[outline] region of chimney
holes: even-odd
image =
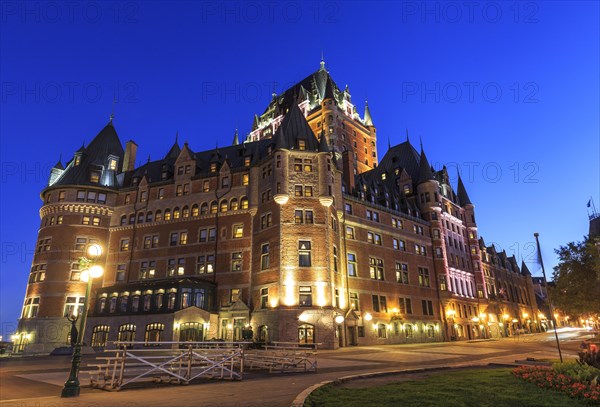
[[[129,140],[126,145],[124,156],[123,167],[123,172],[130,171],[134,170],[137,148],[137,144],[133,140]]]
[[[352,193],[355,188],[355,182],[354,169],[355,165],[354,158],[354,152],[347,150],[342,153],[342,162],[343,178],[346,185],[348,189],[348,193]]]

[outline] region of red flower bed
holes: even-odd
[[[539,387],[557,390],[566,393],[572,397],[584,398],[596,401],[600,401],[600,385],[596,384],[590,384],[578,382],[569,376],[557,373],[550,367],[526,366],[521,366],[513,370],[514,375],[524,380],[535,384]]]

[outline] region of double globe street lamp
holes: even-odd
[[[62,390],[61,397],[65,398],[70,397],[77,397],[80,393],[80,385],[78,377],[80,362],[81,364],[81,350],[85,329],[88,310],[89,299],[93,280],[102,276],[104,271],[103,268],[95,263],[102,254],[102,247],[97,244],[93,244],[88,247],[87,252],[88,257],[82,257],[78,260],[82,271],[80,280],[87,283],[82,313],[79,317],[77,308],[75,308],[73,314],[68,317],[72,324],[71,339],[73,346],[73,354],[69,378],[66,382]],[[79,333],[74,327],[78,318],[80,320]]]

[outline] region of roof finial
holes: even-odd
[[[175,140],[175,144],[178,144],[178,129],[176,132]]]
[[[409,137],[408,127],[407,129],[406,127],[406,142],[410,142]]]
[[[388,150],[391,149],[390,138],[389,134],[388,137]]]
[[[325,66],[324,55],[323,51],[321,49],[321,55],[320,68],[321,70],[325,70]]]
[[[273,86],[272,99],[275,99],[277,97],[276,86],[276,81],[273,81]]]
[[[421,135],[419,135],[419,138],[421,151],[423,151],[423,145]]]
[[[116,97],[113,97],[112,107],[111,114],[109,118],[109,123],[113,123],[112,122],[114,118],[114,113],[116,101]]]
[[[151,162],[151,158],[150,153],[148,156],[147,163],[150,163]]]

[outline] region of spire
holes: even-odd
[[[429,181],[434,180],[433,174],[423,149],[421,149],[419,168],[419,173],[418,184]]]
[[[472,203],[467,193],[466,189],[460,176],[460,174],[458,174],[458,182],[457,193],[459,201],[461,205],[472,205]]]
[[[114,118],[114,110],[116,102],[116,98],[113,98],[111,114],[109,118],[109,123],[111,126]]]
[[[171,148],[165,157],[166,158],[171,158],[176,159],[179,155],[181,151],[181,149],[178,143],[178,132],[177,130],[175,137],[175,141]]]
[[[409,133],[407,127],[406,130],[406,142],[409,142],[410,143],[409,137]]]
[[[62,164],[62,155],[61,153],[58,161],[54,166],[53,168],[57,169],[64,170],[64,166]]]
[[[391,148],[390,138],[388,134],[388,150],[392,149]]]
[[[373,122],[372,119],[368,105],[368,99],[367,101],[366,99],[365,104],[364,122],[366,126],[373,126]]]
[[[321,57],[320,66],[320,70],[325,70],[325,64],[323,51],[321,51]]]
[[[419,138],[421,151],[423,151],[423,145],[421,135],[419,135]]]
[[[521,274],[529,276],[531,276],[531,273],[526,265],[527,264],[523,261],[522,260],[521,269]]]
[[[233,140],[232,145],[239,145],[238,129],[236,127]]]

